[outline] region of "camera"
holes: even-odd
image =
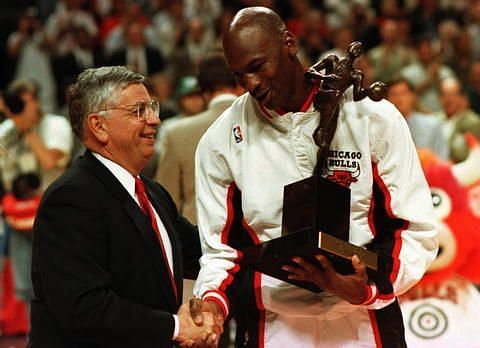
[[[30,198],[35,195],[39,188],[41,183],[40,178],[37,173],[31,172],[27,172],[29,173],[24,173],[20,174],[13,180],[12,187],[12,192],[14,197],[18,199],[25,199]]]
[[[7,107],[11,113],[16,114],[21,113],[25,107],[25,103],[23,101],[21,97],[18,93],[11,91],[7,90],[0,93],[4,102]]]

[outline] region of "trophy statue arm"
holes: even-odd
[[[318,72],[319,71],[323,69],[325,69],[326,75],[330,74],[333,70],[335,65],[339,62],[339,58],[335,55],[332,54],[322,59],[311,67],[310,69],[312,69]]]
[[[362,85],[364,76],[363,72],[358,69],[354,69],[352,73],[353,87],[353,97],[354,101],[358,101],[364,98],[368,95],[368,90],[364,89]]]

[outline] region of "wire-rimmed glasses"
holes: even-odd
[[[105,108],[101,111],[106,111],[112,109],[120,109],[128,111],[136,115],[139,120],[146,120],[148,116],[152,114],[155,118],[159,118],[160,110],[160,102],[155,100],[150,101],[141,101],[134,104],[108,107]]]

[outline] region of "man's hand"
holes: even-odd
[[[196,298],[191,298],[189,302],[190,306],[190,310],[192,318],[197,325],[203,325],[203,313],[208,312],[212,314],[214,319],[215,324],[222,330],[220,333],[223,332],[223,326],[225,318],[224,317],[223,312],[220,307],[216,302],[212,301],[204,301],[200,299]]]
[[[344,275],[337,273],[328,259],[323,255],[315,255],[322,268],[315,266],[299,257],[295,257],[291,260],[299,266],[293,266],[285,265],[281,268],[290,273],[289,279],[314,283],[318,287],[335,295],[353,304],[360,304],[365,301],[367,295],[366,290],[366,286],[368,282],[368,278],[365,264],[361,262],[357,255],[352,256],[352,263],[355,273],[348,275]]]
[[[210,313],[205,313],[203,316],[203,325],[201,326],[196,325],[192,318],[188,304],[183,304],[177,313],[179,321],[179,332],[176,339],[180,344],[181,347],[217,347],[220,333],[216,333],[213,315]]]

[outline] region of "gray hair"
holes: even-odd
[[[79,139],[83,139],[85,119],[89,114],[97,112],[106,107],[108,101],[115,99],[119,93],[132,84],[146,84],[146,79],[143,75],[133,72],[122,66],[111,66],[109,67],[104,67],[88,69],[79,74],[74,84],[69,88],[68,99],[68,105],[70,122],[74,133]]]

